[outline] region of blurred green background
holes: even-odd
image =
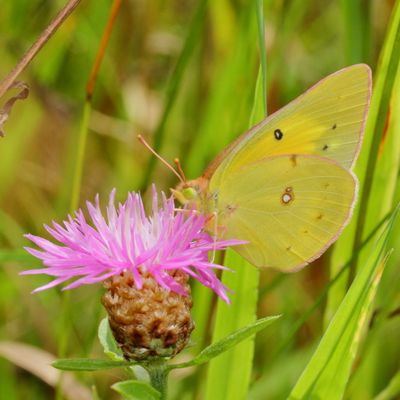
[[[176,184],[175,176],[152,157],[135,138],[140,132],[168,161],[179,156],[188,178],[196,178],[221,149],[246,129],[252,105],[259,62],[256,18],[252,2],[243,0],[194,1],[128,0],[123,2],[99,75],[93,99],[81,189],[81,204],[99,193],[104,200],[111,188],[116,188],[121,199],[131,190],[145,190],[151,181],[165,191]],[[97,325],[105,313],[100,304],[101,286],[72,290],[68,309],[64,308],[60,289],[31,295],[31,291],[48,280],[44,277],[21,277],[17,273],[40,264],[21,249],[27,242],[22,235],[28,232],[44,236],[43,223],[63,219],[70,210],[72,183],[87,81],[110,10],[110,0],[83,1],[20,78],[29,83],[31,90],[29,99],[16,105],[5,127],[6,137],[0,140],[0,399],[51,399],[57,382],[41,350],[56,356],[65,342],[67,356],[103,356],[96,339]],[[264,3],[267,57],[268,112],[275,111],[329,73],[353,63],[366,62],[375,72],[395,1],[333,0],[331,1],[269,0]],[[297,274],[285,275],[266,270],[261,273],[259,315],[284,314],[284,318],[257,337],[250,399],[284,399],[293,387],[323,333],[326,298],[316,303],[330,279],[329,254]],[[399,367],[400,351],[399,292],[398,254],[395,254],[383,280],[375,307],[376,320],[362,344],[362,352],[356,362],[347,393],[347,399],[371,399],[384,389]],[[59,0],[3,0],[0,9],[0,79],[7,74],[64,3]],[[64,391],[65,398],[86,399],[94,384],[101,399],[119,398],[108,387],[123,377],[123,372],[112,371],[93,374],[75,374],[74,379],[84,386],[80,395]],[[183,370],[171,380],[171,399],[191,399],[194,387],[197,398],[201,398],[202,380],[200,371]],[[313,304],[315,310],[296,331],[293,327]],[[213,302],[209,314],[209,338],[213,319]],[[78,386],[75,381],[66,385],[70,389]],[[399,115],[399,107],[391,111]],[[190,348],[182,357],[189,357]]]

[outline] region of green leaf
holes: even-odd
[[[124,399],[131,400],[159,400],[161,397],[160,393],[149,384],[148,383],[135,380],[128,380],[126,381],[119,382],[111,386],[112,388],[124,397]]]
[[[115,340],[109,325],[108,318],[104,318],[99,324],[98,335],[99,340],[102,346],[103,346],[104,354],[114,361],[124,361],[124,356],[123,358],[122,352]]]
[[[238,330],[229,335],[223,339],[207,347],[202,351],[191,361],[179,364],[174,364],[169,366],[168,369],[185,368],[191,366],[202,364],[210,360],[235,346],[239,343],[260,331],[281,317],[280,314],[276,316],[272,316],[259,319],[254,323]]]
[[[52,366],[56,368],[61,370],[78,371],[94,371],[114,368],[129,367],[135,364],[134,363],[125,361],[114,361],[97,359],[81,358],[75,359],[59,359],[52,363]]]
[[[400,370],[391,380],[388,386],[375,397],[374,400],[390,400],[394,399],[400,395]]]
[[[311,360],[298,381],[289,398],[293,400],[310,399],[339,400],[343,397],[353,364],[364,329],[368,326],[371,308],[381,276],[389,254],[385,253],[389,232],[398,213],[398,208],[391,218],[379,240],[376,244],[367,264],[360,271],[329,326]]]

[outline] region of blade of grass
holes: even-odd
[[[330,324],[312,358],[290,395],[289,399],[298,400],[303,399],[322,398],[328,400],[334,400],[343,398],[354,360],[365,329],[368,324],[377,288],[390,252],[386,250],[389,235],[399,210],[398,208],[389,222],[370,255],[368,264],[360,271]]]
[[[254,322],[256,318],[256,307],[258,295],[258,289],[259,271],[244,260],[238,255],[232,251],[228,251],[225,258],[225,265],[235,268],[236,273],[223,274],[222,282],[235,292],[232,306],[219,301],[217,307],[216,318],[213,336],[213,344],[237,329]],[[207,376],[206,395],[206,400],[229,399],[233,400],[246,398],[250,379],[254,349],[254,337],[243,342],[210,362]]]
[[[375,400],[390,400],[396,398],[400,393],[400,370],[392,379],[387,387],[377,395],[374,399]]]
[[[255,95],[252,85],[243,85],[243,77],[252,76],[255,60],[256,47],[253,43],[255,32],[254,14],[251,7],[246,7],[241,13],[231,18],[238,18],[233,21],[229,46],[225,41],[214,46],[228,48],[227,54],[216,68],[210,84],[211,88],[207,106],[201,119],[201,125],[194,141],[192,151],[183,159],[186,173],[192,177],[200,174],[208,160],[213,157],[243,129],[247,127],[249,105]],[[208,330],[212,313],[213,299],[212,292],[203,286],[195,283],[193,297],[193,318],[196,322],[196,328],[192,336],[195,346],[192,350],[196,353],[201,350],[209,339]],[[215,10],[214,7],[220,7],[221,3],[212,3],[210,10],[217,28],[221,21],[220,9]],[[236,95],[240,90],[240,98]]]
[[[371,232],[376,221],[380,219],[386,212],[392,208],[396,201],[395,194],[398,183],[398,172],[400,168],[400,130],[399,115],[396,111],[400,106],[400,57],[398,56],[397,70],[391,72],[392,78],[396,80],[389,83],[393,84],[391,92],[386,94],[387,108],[386,114],[379,114],[381,122],[379,126],[375,124],[375,131],[383,131],[380,143],[376,145],[377,149],[376,160],[376,166],[372,177],[367,175],[367,179],[371,181],[366,208],[365,216],[363,220],[363,230],[360,234],[363,238]],[[359,260],[359,265],[365,264],[367,252],[363,249],[360,253]],[[398,39],[400,46],[400,28]],[[399,4],[399,17],[400,15],[400,2]],[[358,242],[362,239],[358,238]]]
[[[393,19],[392,24],[393,28],[389,30],[388,40],[391,44],[391,51],[390,58],[385,66],[383,59],[381,65],[382,70],[378,72],[376,80],[376,94],[371,103],[371,107],[366,129],[366,136],[368,139],[368,133],[372,132],[369,152],[365,170],[365,179],[364,184],[361,188],[361,197],[359,213],[359,218],[355,235],[353,250],[355,252],[358,250],[363,236],[366,232],[366,224],[369,216],[368,209],[371,204],[371,195],[373,192],[374,179],[378,174],[382,163],[378,164],[378,156],[382,142],[386,133],[386,123],[390,113],[390,102],[397,72],[399,68],[400,58],[400,1],[397,1],[397,5],[393,12]],[[377,206],[382,205],[378,209],[381,216],[392,207],[394,189],[389,187],[383,194],[379,188],[376,188],[381,194],[379,201],[372,205]],[[354,277],[356,272],[356,266],[351,270],[349,278],[351,282]],[[394,161],[398,165],[398,156],[396,153]],[[397,180],[397,175],[392,175],[392,179]],[[365,158],[361,158],[359,165]],[[389,156],[394,157],[391,151]],[[386,68],[386,72],[382,73]],[[381,87],[381,91],[377,90]]]
[[[368,58],[366,53],[369,46],[369,37],[367,36],[369,33],[368,26],[369,28],[370,6],[371,8],[370,2],[366,2],[361,0],[340,0],[344,22],[345,32],[345,48],[346,64],[353,64],[363,62]]]
[[[398,270],[400,257],[396,252],[385,269],[377,296],[377,301],[373,323],[364,347],[363,355],[352,378],[348,397],[357,400],[371,397],[388,385],[389,378],[398,370],[398,363],[400,351],[397,334],[399,320],[390,316],[399,305],[399,297],[400,277]],[[374,178],[373,189],[370,195],[370,201],[365,231],[369,233],[374,219],[378,219],[382,209],[392,202],[394,197],[399,202],[399,196],[393,195],[399,185],[398,173],[399,169],[400,127],[400,115],[393,111],[400,109],[400,67],[397,75],[390,106],[391,110],[386,126],[387,130],[383,141],[380,146],[378,164]],[[396,224],[391,239],[390,247],[399,248],[399,232],[400,224]],[[367,261],[367,254],[361,249],[360,256],[360,266]]]
[[[264,116],[268,116],[267,97],[267,61],[265,45],[265,35],[264,12],[264,7],[263,0],[257,0],[256,5],[257,24],[258,32],[258,41],[260,49],[260,55],[261,77],[261,84],[257,86],[257,89],[260,89],[261,93],[255,93],[255,99],[262,98],[262,113],[259,111],[258,115]],[[250,121],[257,122],[257,115],[257,111],[253,110],[254,116],[253,114]]]
[[[400,2],[397,1],[393,12],[390,26],[381,55],[379,67],[375,77],[375,84],[368,118],[365,131],[364,143],[355,170],[360,182],[360,199],[352,220],[337,243],[332,253],[331,266],[331,277],[335,275],[351,257],[354,253],[358,254],[358,250],[363,236],[368,212],[368,204],[372,186],[373,176],[376,170],[378,153],[385,126],[386,116],[388,115],[389,103],[400,57]],[[330,291],[325,316],[325,323],[328,323],[343,298],[347,288],[347,283],[355,275],[357,260],[353,264],[353,269],[350,273],[343,276]],[[388,202],[384,201],[377,205],[381,216],[388,211]],[[394,195],[385,191],[386,199]],[[391,200],[389,207],[393,206]],[[366,249],[368,255],[370,249]]]
[[[213,342],[218,341],[232,332],[255,321],[258,295],[259,271],[232,251],[228,250],[225,259],[225,265],[235,268],[236,273],[223,273],[222,279],[223,283],[232,289],[235,293],[233,304],[229,306],[218,300],[215,325],[213,336]],[[254,337],[236,346],[210,362],[207,378],[206,399],[242,399],[247,396],[252,368],[254,349]],[[263,69],[262,61],[257,80],[253,109],[249,123],[251,127],[266,115],[266,95],[263,89],[266,85],[266,61]],[[263,0],[257,0],[257,23],[263,25]],[[266,60],[264,35],[259,33],[260,58]],[[264,28],[259,25],[259,32],[263,32]]]
[[[331,279],[327,285],[325,285],[322,291],[311,306],[308,308],[292,326],[290,330],[285,334],[285,338],[273,352],[271,359],[273,361],[281,355],[283,351],[287,349],[291,342],[292,343],[300,329],[309,319],[323,303],[331,288],[341,277],[347,270],[350,266],[353,260],[351,260],[347,263],[346,263],[342,269],[338,271],[337,275]],[[388,214],[375,226],[373,231],[370,234],[365,240],[362,245],[362,249],[372,240],[377,232],[381,231],[382,226],[384,226],[391,214]]]

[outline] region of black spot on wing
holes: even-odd
[[[332,127],[332,130],[335,130],[337,128],[337,124],[335,122]]]
[[[326,144],[325,144],[322,149],[324,151],[325,151],[330,147]]]
[[[278,128],[279,129],[275,129],[274,132],[274,136],[276,140],[281,140],[283,137],[283,132]]]

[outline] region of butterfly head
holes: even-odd
[[[208,180],[202,177],[194,180],[183,182],[177,185],[176,189],[170,189],[176,199],[182,204],[192,206],[197,209],[204,209],[203,205],[207,191],[208,185]]]

